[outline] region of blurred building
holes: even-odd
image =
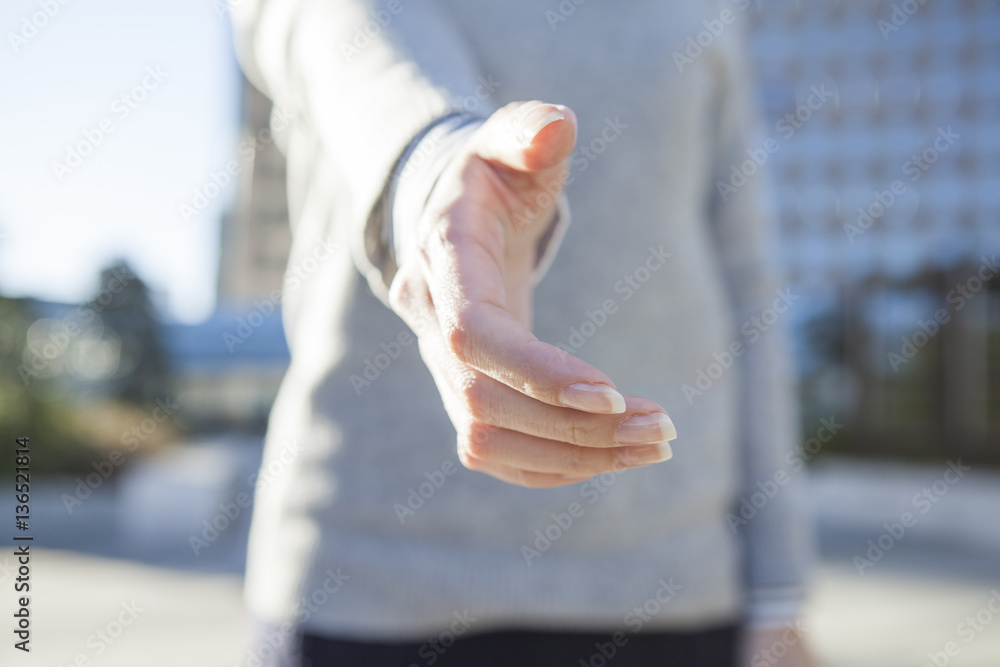
[[[279,311],[268,314],[257,309],[219,309],[207,320],[196,325],[168,324],[164,326],[164,337],[184,420],[195,431],[242,431],[252,433],[263,433],[271,407],[290,360]]]
[[[284,157],[279,148],[283,118],[277,117],[272,131],[272,105],[269,99],[243,78],[243,138],[239,146],[237,158],[241,164],[240,181],[236,204],[223,220],[222,225],[218,294],[219,304],[245,304],[280,289],[291,243],[286,192],[286,166]]]
[[[975,460],[1000,460],[1000,276],[994,276],[993,259],[1000,247],[1000,3],[991,0],[905,2],[878,0],[762,0],[749,9],[755,62],[761,84],[764,121],[761,142],[772,139],[767,153],[783,243],[784,260],[804,305],[792,312],[798,334],[807,421],[833,413],[849,424],[838,444],[856,453],[965,456]]]
[[[235,158],[240,168],[236,204],[222,219],[217,310],[209,319],[195,326],[168,325],[166,338],[189,420],[204,429],[239,429],[261,433],[290,358],[281,322],[280,300],[272,298],[281,287],[291,241],[285,185],[285,161],[279,147],[287,118],[278,113],[273,123],[271,101],[243,78],[243,111],[241,138]]]
[[[753,44],[765,116],[765,134],[778,142],[771,167],[784,236],[786,260],[798,284],[817,292],[836,284],[855,282],[878,272],[904,279],[932,266],[947,267],[1000,246],[1000,90],[1000,5],[994,0],[896,2],[881,0],[762,0],[759,11],[753,11]],[[901,180],[903,194],[895,194],[891,185]]]

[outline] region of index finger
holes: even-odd
[[[488,301],[479,301],[462,307],[455,318],[443,320],[444,334],[452,352],[464,362],[483,373],[531,397],[548,404],[604,414],[618,414],[626,411],[625,400],[608,377],[593,366],[557,347],[541,341],[504,309]]]

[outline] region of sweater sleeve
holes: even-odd
[[[378,3],[367,0],[243,0],[232,5],[237,55],[249,79],[297,122],[308,126],[325,157],[333,161],[350,194],[346,224],[351,256],[377,296],[385,300],[391,273],[385,269],[391,253],[385,242],[384,199],[399,159],[411,142],[436,120],[469,106],[470,99],[476,102],[477,113],[491,113],[489,78],[478,74],[474,57],[446,15],[432,1],[394,0]]]
[[[721,45],[713,63],[718,85],[715,143],[711,180],[710,215],[733,308],[733,319],[745,351],[738,359],[740,378],[740,424],[743,483],[728,523],[743,542],[749,598],[748,616],[751,623],[782,622],[798,614],[812,549],[812,533],[806,503],[804,472],[790,463],[798,441],[799,417],[788,330],[790,314],[798,295],[780,273],[772,215],[766,201],[767,185],[763,169],[743,163],[776,151],[767,134],[758,133],[753,86],[744,35],[734,27],[733,38]],[[742,505],[756,494],[752,512]],[[734,168],[750,174],[744,178],[733,177]],[[761,494],[767,501],[757,508]]]

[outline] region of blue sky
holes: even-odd
[[[0,16],[0,196],[0,293],[67,301],[83,301],[96,290],[98,269],[118,257],[125,257],[153,290],[167,317],[193,323],[206,317],[214,306],[218,250],[218,218],[235,194],[235,185],[227,187],[196,220],[186,223],[177,211],[233,154],[238,138],[239,71],[233,56],[228,22],[205,0],[71,0],[64,6],[56,0],[4,0]],[[75,164],[70,150],[89,151],[69,171],[54,164]],[[42,5],[49,5],[50,17],[43,14]]]

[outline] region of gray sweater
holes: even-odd
[[[719,187],[761,147],[753,135],[752,95],[742,42],[743,1],[558,0],[241,0],[232,4],[241,60],[249,77],[295,120],[283,141],[289,164],[289,197],[294,239],[283,296],[283,315],[293,359],[271,416],[251,535],[246,591],[250,611],[264,622],[292,622],[320,634],[370,639],[411,639],[437,634],[458,621],[478,632],[499,628],[645,630],[694,628],[752,616],[781,619],[800,594],[811,545],[794,451],[797,427],[784,314],[796,298],[775,274],[770,221],[762,204],[760,173],[735,187]],[[383,302],[392,273],[384,196],[394,174],[422,170],[423,151],[397,162],[421,131],[456,110],[486,116],[501,103],[523,98],[567,104],[578,113],[580,131],[567,193],[574,219],[536,293],[535,333],[605,371],[622,392],[653,398],[669,411],[679,433],[672,461],[556,489],[525,489],[463,468],[456,458],[455,434],[411,333]]]

